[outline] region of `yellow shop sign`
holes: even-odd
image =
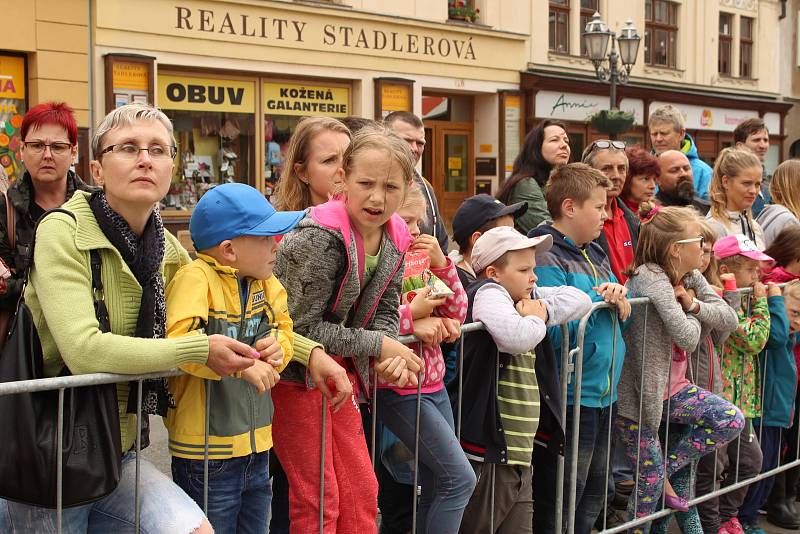
[[[25,62],[24,58],[15,56],[0,56],[0,99],[25,99]]]
[[[350,89],[346,87],[315,86],[300,84],[296,84],[265,82],[263,88],[266,115],[288,115],[297,116],[320,115],[335,117],[344,117],[350,115]]]
[[[255,108],[255,82],[197,77],[181,75],[163,75],[159,74],[158,81],[159,106],[164,109],[198,111],[209,111],[253,113]]]

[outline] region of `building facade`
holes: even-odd
[[[125,0],[40,0],[8,3],[3,10],[21,31],[10,32],[0,48],[0,129],[0,164],[18,177],[18,119],[31,105],[48,100],[65,100],[77,110],[81,136],[78,170],[86,175],[90,129],[108,111],[127,102],[151,102],[164,109],[174,122],[179,148],[172,188],[164,202],[164,217],[173,229],[184,228],[199,196],[216,183],[240,180],[269,194],[282,169],[287,141],[301,118],[310,115],[381,117],[394,110],[409,110],[424,118],[428,143],[420,169],[433,184],[447,220],[465,197],[478,192],[493,192],[508,175],[526,133],[545,117],[567,121],[575,158],[590,141],[606,136],[585,123],[588,115],[609,107],[609,86],[596,80],[592,63],[584,55],[581,32],[596,10],[615,32],[630,18],[643,38],[629,84],[619,87],[616,105],[635,114],[635,126],[622,137],[628,142],[650,146],[645,127],[651,109],[668,102],[682,109],[701,156],[711,163],[719,150],[731,143],[734,126],[748,117],[762,116],[770,129],[772,144],[767,167],[774,168],[800,134],[787,119],[795,92],[797,1],[747,0],[443,0],[399,2],[391,0],[137,0],[134,8]],[[787,59],[787,35],[792,34],[792,59]]]

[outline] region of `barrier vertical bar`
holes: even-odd
[[[419,449],[420,427],[421,403],[421,385],[423,378],[423,370],[421,369],[417,373],[416,411],[415,430],[414,461],[413,490],[412,513],[412,528],[411,533],[416,534],[417,528],[418,493],[419,481]],[[418,353],[421,357],[424,349],[422,341],[418,342]]]
[[[495,530],[494,525],[495,516],[494,512],[495,494],[496,472],[496,466],[493,462],[490,467],[492,479],[491,480],[491,486],[490,490],[491,496],[490,524],[490,533],[494,534]]]
[[[561,328],[562,337],[561,352],[561,422],[565,425],[567,410],[567,395],[569,378],[571,371],[571,365],[569,361],[569,328],[567,324],[563,324]],[[561,534],[563,526],[563,501],[565,460],[564,456],[559,454],[557,461],[556,491],[554,512],[555,516],[554,520],[556,533]]]
[[[204,464],[203,493],[203,510],[207,517],[208,514],[208,480],[209,468],[208,464],[209,460],[209,444],[210,422],[210,407],[211,385],[210,380],[205,380],[205,391],[206,397],[204,438],[204,456],[203,460]]]
[[[662,508],[667,508],[666,503],[666,486],[669,482],[669,475],[667,471],[667,463],[669,451],[669,431],[671,407],[671,394],[670,396],[673,359],[670,356],[667,386],[666,419],[666,424],[664,444],[662,452],[662,458],[664,473],[664,478],[662,488],[662,493],[661,497],[662,503]]]
[[[462,330],[458,343],[459,347],[458,354],[457,373],[458,381],[457,404],[456,433],[456,438],[460,441],[462,418],[462,405],[463,383],[463,367],[464,363],[463,359],[464,341],[464,334]]]
[[[58,389],[57,428],[57,478],[56,499],[57,509],[56,528],[58,534],[62,532],[63,497],[62,493],[63,489],[63,427],[64,405],[64,388]]]
[[[618,324],[618,310],[612,309],[613,314],[612,321],[612,351],[611,356],[612,360],[611,367],[611,374],[609,382],[609,393],[610,399],[613,399],[614,389],[614,381],[616,365],[615,364],[617,346],[616,331]],[[605,479],[608,480],[610,476],[613,482],[613,474],[611,471],[611,460],[612,448],[613,402],[609,403],[609,421],[607,443],[606,474]],[[606,511],[608,508],[608,493],[607,488],[604,495],[603,518],[603,530],[607,530],[607,515]]]
[[[377,373],[373,368],[371,369],[372,381],[372,393],[370,401],[371,415],[371,451],[370,451],[373,469],[377,474],[377,461],[376,438],[377,414]]]
[[[321,418],[322,423],[321,428],[321,441],[320,464],[320,490],[319,513],[319,530],[320,534],[324,534],[324,489],[325,485],[324,478],[325,463],[326,441],[327,409],[327,398],[323,395],[321,395],[322,399],[321,405],[322,409]]]
[[[568,498],[567,525],[567,530],[568,534],[574,534],[575,523],[574,521],[576,505],[576,492],[578,453],[578,448],[580,429],[580,418],[583,354],[583,347],[585,336],[585,332],[588,319],[598,308],[593,307],[590,313],[581,320],[578,327],[577,336],[577,341],[575,351],[575,382],[573,400],[573,424],[570,477],[570,490]]]
[[[139,534],[141,525],[140,518],[141,507],[140,498],[140,463],[141,441],[142,419],[142,390],[143,382],[140,378],[137,383],[136,432],[135,484],[135,533]]]
[[[644,375],[643,371],[640,376],[640,389],[639,387],[640,396],[637,427],[635,478],[633,490],[634,494],[634,519],[638,516],[638,489],[640,473],[641,451],[642,415],[643,403]],[[642,340],[646,339],[649,305],[649,300],[645,305],[645,314],[643,322],[643,327]],[[641,357],[642,369],[644,365],[645,349],[645,343],[642,343]]]

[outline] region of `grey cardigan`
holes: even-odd
[[[717,395],[722,395],[722,386],[720,357],[715,348],[721,346],[732,332],[738,327],[738,320],[734,306],[741,298],[740,292],[735,291],[724,292],[724,300],[715,294],[716,298],[706,303],[712,306],[719,306],[719,300],[726,304],[729,310],[719,309],[725,312],[711,321],[702,322],[701,338],[697,348],[689,357],[689,364],[686,377],[695,384]]]
[[[618,415],[643,424],[655,435],[658,431],[662,415],[664,395],[669,382],[673,343],[690,354],[696,349],[701,339],[701,323],[728,324],[731,318],[736,322],[735,312],[731,315],[731,309],[714,291],[698,271],[693,271],[683,279],[684,287],[693,289],[701,303],[697,315],[685,313],[674,295],[674,290],[668,276],[660,266],[653,264],[645,264],[638,267],[626,285],[629,289],[628,297],[650,297],[649,313],[633,313],[626,327],[624,335],[627,351],[618,388]],[[639,411],[640,394],[642,398],[642,412],[640,418]]]

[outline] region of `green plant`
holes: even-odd
[[[479,17],[480,9],[468,6],[466,0],[450,0],[448,3],[448,18],[455,19],[465,20],[469,22],[474,22]]]
[[[599,131],[612,135],[620,134],[628,131],[634,122],[635,118],[634,113],[618,110],[601,110],[587,117],[586,122],[590,124]]]

